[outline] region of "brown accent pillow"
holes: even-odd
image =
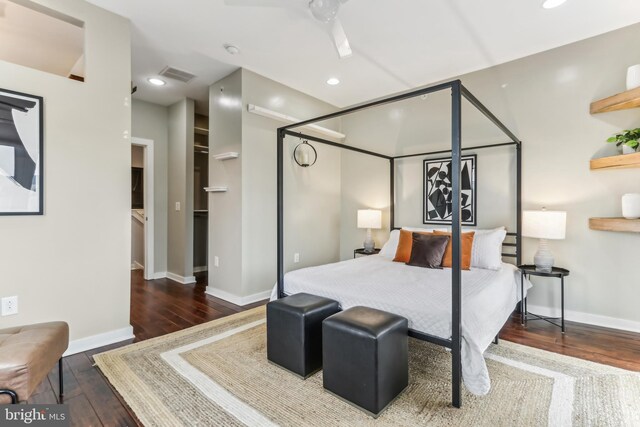
[[[475,232],[468,232],[466,233],[462,233],[461,241],[462,245],[461,254],[462,254],[461,267],[464,270],[470,270],[473,242]],[[434,231],[434,235],[445,235],[450,237],[442,262],[442,266],[446,268],[452,268],[452,232]]]
[[[442,235],[428,234],[423,234],[414,232],[412,235],[412,249],[410,259],[406,264],[408,265],[428,268],[441,269],[441,265],[450,237]]]
[[[400,232],[398,244],[395,256],[393,260],[395,262],[399,262],[406,263],[409,261],[412,251],[412,236],[413,232],[407,230],[401,229]],[[417,232],[420,234],[431,234],[433,233],[427,232]]]

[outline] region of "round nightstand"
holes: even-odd
[[[524,278],[526,274],[529,278],[532,276],[559,278],[561,287],[561,318],[541,316],[527,311],[527,303],[526,298],[523,298],[521,302],[521,323],[524,327],[528,320],[543,320],[556,326],[561,328],[563,334],[565,331],[565,318],[564,287],[564,278],[570,274],[570,271],[566,269],[558,267],[553,267],[551,271],[546,271],[538,270],[535,265],[519,265],[518,268],[521,273],[521,296],[524,296]],[[561,324],[557,324],[552,320],[561,320]],[[529,319],[529,316],[533,316],[534,318]]]
[[[379,253],[381,249],[380,248],[376,248],[372,251],[374,252],[365,252],[364,248],[359,248],[354,250],[354,258],[356,258],[356,255],[365,255],[365,256],[377,254]]]

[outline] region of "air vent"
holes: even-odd
[[[192,80],[196,76],[188,72],[171,67],[167,65],[160,73],[160,75],[169,78],[180,81],[186,83]]]

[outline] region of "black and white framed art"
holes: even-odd
[[[423,224],[451,224],[452,208],[451,158],[444,158],[440,159],[429,159],[424,161]],[[476,155],[461,156],[461,225],[473,226],[477,225],[476,210],[477,203],[476,182]]]
[[[43,215],[43,98],[23,93],[0,89],[0,215]]]

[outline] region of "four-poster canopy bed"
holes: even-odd
[[[513,249],[516,253],[502,253],[502,256],[515,258],[518,265],[521,261],[521,232],[522,228],[521,199],[521,141],[463,86],[460,79],[444,83],[368,103],[312,119],[279,128],[277,132],[277,298],[285,297],[284,242],[284,141],[286,136],[298,137],[347,150],[388,160],[390,176],[390,230],[397,229],[394,216],[395,198],[395,162],[400,159],[415,157],[424,157],[436,154],[451,153],[452,185],[452,206],[451,229],[452,255],[451,278],[451,338],[446,338],[415,329],[409,329],[409,336],[445,347],[451,350],[452,358],[452,403],[454,407],[461,407],[462,355],[462,256],[461,197],[461,157],[463,151],[488,149],[498,147],[514,146],[516,156],[516,233],[506,233],[516,241],[502,244]],[[451,117],[451,149],[394,156],[387,155],[297,132],[292,129],[326,120],[444,90],[450,90],[452,98]],[[461,146],[462,119],[462,97],[467,100],[509,138],[508,142],[468,147]]]

